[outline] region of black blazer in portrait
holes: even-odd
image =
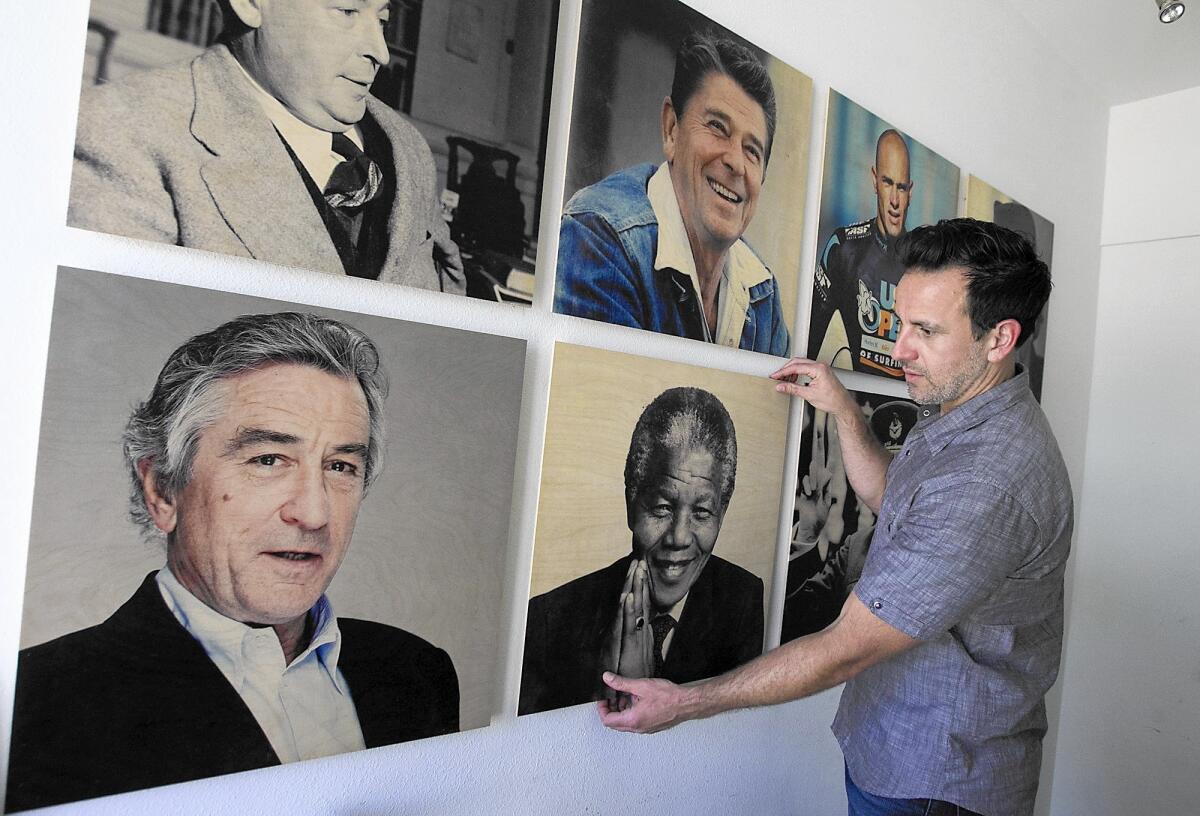
[[[607,567],[574,580],[529,600],[519,711],[521,715],[597,700],[602,694],[603,655],[632,554]],[[713,554],[688,593],[687,600],[668,649],[661,676],[678,684],[719,675],[761,654],[763,643],[763,581],[748,571]]]
[[[21,651],[19,655],[6,803],[9,812],[281,764],[248,707],[195,640],[181,627],[165,604],[152,572],[131,598],[103,623]],[[458,731],[459,695],[456,672],[447,652],[406,631],[374,622],[338,618],[343,642],[338,665],[349,687],[367,748]]]

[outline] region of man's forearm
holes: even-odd
[[[726,674],[705,683],[686,689],[684,707],[689,719],[705,718],[728,710],[777,704],[803,698],[842,683],[856,672],[855,662],[835,653],[826,634],[827,630],[791,641]]]
[[[861,410],[855,403],[852,408],[840,410],[836,415],[838,437],[847,478],[859,499],[868,505],[874,513],[878,514],[886,482],[886,473],[892,457],[876,439],[872,433]]]
[[[821,632],[792,641],[716,679],[691,687],[683,688],[663,680],[637,680],[605,675],[605,683],[632,696],[634,704],[624,710],[616,710],[602,701],[599,705],[602,720],[607,726],[626,731],[651,732],[671,727],[686,720],[704,718],[727,710],[780,703],[805,697],[843,682],[865,669],[915,645],[916,641],[879,619],[852,593],[847,600],[837,621]]]

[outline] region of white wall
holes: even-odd
[[[1052,799],[1054,813],[1102,816],[1138,813],[1195,813],[1200,794],[1200,614],[1192,600],[1200,583],[1200,525],[1195,514],[1200,495],[1200,458],[1200,381],[1196,377],[1196,304],[1200,302],[1200,160],[1188,144],[1200,130],[1200,87],[1113,108],[1110,121],[1091,410],[1063,676],[1063,700]],[[1180,149],[1162,150],[1173,141]]]
[[[0,400],[0,427],[7,432],[0,493],[5,519],[0,580],[0,745],[7,745],[42,384],[55,265],[64,264],[524,337],[529,341],[524,418],[514,506],[505,695],[496,726],[482,731],[88,803],[72,812],[277,813],[621,813],[644,807],[660,813],[835,813],[844,810],[840,755],[829,731],[836,692],[776,709],[723,716],[651,738],[604,733],[586,707],[515,720],[512,716],[531,547],[548,379],[555,339],[766,375],[775,360],[552,315],[547,260],[554,257],[565,120],[562,94],[555,106],[536,306],[527,310],[333,278],[68,229],[63,226],[87,6],[85,0],[60,0],[53,15],[33,15],[19,3],[0,4],[0,21],[11,35],[0,55],[0,102],[7,115],[0,219],[6,262],[0,284],[0,335],[5,399]],[[815,78],[814,112],[821,118],[831,84],[958,164],[991,182],[1056,223],[1055,290],[1048,344],[1044,404],[1060,439],[1076,489],[1082,484],[1093,349],[1107,110],[1045,42],[1002,3],[974,3],[966,16],[959,0],[908,0],[875,4],[868,13],[849,15],[841,0],[745,0],[735,8],[722,0],[693,0],[692,4]],[[578,23],[578,2],[564,0],[565,33]],[[573,77],[573,55],[569,50],[558,58],[558,77]],[[812,258],[815,224],[806,226],[804,258]],[[816,172],[806,211],[816,213]],[[821,156],[819,132],[811,155]],[[805,305],[797,327],[808,325]]]

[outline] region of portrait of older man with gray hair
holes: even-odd
[[[361,502],[380,469],[387,380],[375,344],[363,332],[338,320],[294,312],[242,316],[188,340],[169,356],[148,399],[135,407],[122,439],[131,485],[131,516],[148,537],[165,541],[165,566],[147,575],[128,601],[102,623],[23,650],[19,656],[6,808],[15,811],[395,743],[459,730],[459,693],[455,667],[445,651],[410,633],[388,625],[337,616],[324,593],[347,553]]]
[[[601,673],[614,667],[638,677],[661,677],[684,683],[722,673],[761,654],[763,639],[763,582],[753,573],[713,554],[734,489],[738,456],[736,432],[727,409],[713,393],[697,387],[677,387],[664,390],[644,408],[633,430],[624,469],[626,513],[632,541],[631,552],[610,565],[529,600],[519,712],[525,714],[591,701],[605,693]]]

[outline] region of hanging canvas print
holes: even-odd
[[[765,592],[776,549],[788,403],[770,380],[559,343],[554,360],[526,630],[519,712],[526,714],[599,699],[605,693],[600,674],[609,669],[634,677],[661,677],[682,683],[719,674],[762,653]]]
[[[22,810],[425,738],[489,724],[496,692],[496,653],[525,351],[524,341],[100,273],[61,269],[56,290],[45,387],[8,769],[6,810]]]
[[[555,312],[781,356],[789,354],[795,317],[807,174],[812,82],[808,77],[677,0],[583,0],[554,298]]]
[[[498,300],[531,303],[554,46],[557,34],[558,0],[357,0],[348,7],[320,0],[257,4],[214,0],[91,0],[67,222],[73,227],[265,261],[274,264]]]
[[[791,544],[781,638],[782,643],[820,630],[834,621],[858,579],[869,548],[875,520],[874,512],[854,494],[846,474],[835,423],[826,413],[805,404]],[[852,391],[875,438],[893,455],[899,451],[918,417],[917,405],[906,399]]]
[[[1032,242],[1038,256],[1053,273],[1052,264],[1054,225],[1047,219],[978,178],[970,175],[968,183],[966,215],[979,220],[994,222],[1022,234]],[[1017,349],[1016,360],[1028,372],[1030,387],[1035,397],[1040,401],[1043,379],[1048,305],[1040,315],[1029,337]]]
[[[830,91],[818,236],[818,252],[813,287],[807,356],[840,368],[899,379],[903,374],[891,354],[898,329],[893,310],[894,289],[903,271],[897,252],[897,241],[911,228],[956,216],[960,169],[927,147],[837,92]]]

